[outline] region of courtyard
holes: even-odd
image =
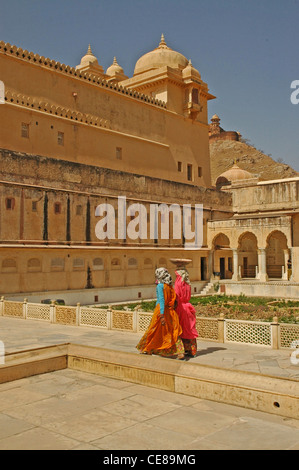
[[[270,393],[269,412],[186,394],[179,393],[110,376],[101,375],[85,370],[76,370],[70,367],[39,374],[30,374],[18,379],[0,384],[0,450],[30,449],[41,450],[101,450],[104,456],[104,451],[150,449],[169,451],[179,449],[192,454],[198,450],[261,449],[259,450],[299,449],[299,432],[297,416],[284,416],[284,393],[280,394],[277,385],[287,387],[289,395],[298,382],[298,366],[290,364],[290,350],[275,350],[258,346],[198,341],[198,356],[183,365],[185,371],[199,369],[211,376],[219,371],[228,377],[228,385],[233,372],[244,389],[245,379],[249,381],[247,403],[252,407],[254,392],[257,388],[270,387],[273,380],[278,381]],[[52,324],[34,320],[0,317],[1,338],[5,343],[7,355],[12,356],[19,352],[33,358],[38,348],[46,352],[52,346],[73,343],[75,347],[89,348],[94,354],[109,355],[119,364],[124,353],[127,364],[141,364],[144,360],[155,368],[160,367],[166,372],[181,366],[177,360],[153,357],[143,357],[137,353],[135,346],[140,337],[139,333]],[[215,389],[220,391],[219,384],[215,383]],[[232,397],[236,397],[237,383]]]

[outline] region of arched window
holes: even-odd
[[[83,270],[85,265],[85,263],[84,259],[80,258],[74,258],[73,261],[73,268],[77,270]]]
[[[112,269],[120,269],[121,265],[120,260],[119,258],[113,258],[111,261],[111,265]]]
[[[63,258],[53,258],[51,261],[51,270],[54,271],[63,271],[64,269],[64,263],[65,263]]]
[[[41,263],[39,259],[37,258],[30,258],[27,263],[27,267],[29,272],[39,272],[41,269]]]
[[[128,261],[128,267],[131,268],[137,268],[137,262],[136,258],[129,258]]]
[[[238,260],[241,267],[241,278],[254,278],[256,277],[258,262],[258,243],[257,238],[255,234],[250,232],[245,232],[241,234],[238,240]]]
[[[95,258],[93,261],[93,269],[96,270],[103,270],[104,268],[104,263],[102,258]]]
[[[288,259],[288,245],[286,236],[282,231],[275,230],[269,234],[267,238],[266,256],[267,272],[269,278],[282,278],[284,273],[287,269],[286,262],[286,253]]]
[[[17,265],[16,260],[7,258],[2,261],[2,271],[5,272],[16,272],[17,270]]]

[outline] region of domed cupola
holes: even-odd
[[[136,63],[134,72],[134,76],[155,69],[165,66],[173,68],[182,70],[187,66],[189,61],[180,53],[173,50],[167,46],[163,33],[158,47],[142,56],[140,58]]]
[[[198,70],[193,67],[191,60],[189,60],[188,65],[184,68],[182,72],[182,76],[184,80],[185,81],[189,79],[195,80],[196,81],[200,83],[201,81],[201,76]]]
[[[103,67],[99,65],[98,61],[95,55],[92,53],[90,44],[89,44],[87,52],[82,58],[80,64],[81,65],[76,66],[76,70],[78,70],[82,72],[88,72],[93,73],[99,75],[103,75],[104,73]]]
[[[235,162],[233,166],[231,168],[219,175],[216,181],[216,187],[219,188],[223,186],[228,186],[234,184],[241,184],[246,180],[250,180],[255,179],[255,175],[239,167],[236,162]]]
[[[191,119],[203,122],[207,124],[207,101],[216,97],[209,93],[207,84],[202,81],[200,73],[193,66],[191,62],[181,53],[174,50],[167,46],[163,33],[160,42],[157,48],[141,56],[136,62],[133,76],[130,78],[121,82],[124,87],[137,91],[163,103],[163,107],[171,111]]]
[[[124,73],[124,71],[122,67],[118,64],[116,57],[115,56],[112,65],[107,69],[106,74],[108,76],[107,79],[109,81],[113,80],[114,81],[120,81],[124,80],[128,78]]]

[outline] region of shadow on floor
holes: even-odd
[[[227,350],[227,348],[221,347],[208,347],[208,348],[201,350],[197,351],[196,355],[194,357],[205,356],[203,355],[211,354],[217,351],[223,350]],[[188,361],[193,358],[192,356],[185,356],[185,361]]]

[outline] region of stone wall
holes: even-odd
[[[272,180],[250,185],[236,187],[231,186],[230,191],[233,197],[233,210],[239,214],[243,214],[255,212],[290,210],[293,212],[299,209],[299,177],[277,180]]]
[[[226,286],[221,290],[228,295],[235,295],[237,296],[242,295],[256,297],[282,298],[289,299],[299,299],[299,287],[298,283],[281,283],[270,282],[266,283],[254,282],[243,282],[221,281],[221,285]]]
[[[150,201],[155,200],[168,203],[203,203],[205,208],[216,213],[231,213],[231,194],[218,191],[213,188],[206,188],[202,186],[188,184],[147,176],[116,170],[85,164],[18,152],[4,149],[0,149],[0,164],[1,180],[9,182],[22,183],[38,187],[41,186],[93,194],[115,196],[124,195],[128,197],[142,199]]]
[[[47,291],[59,291],[90,290],[88,302],[94,302],[93,295],[99,295],[102,289],[106,289],[107,296],[112,295],[118,288],[128,292],[134,292],[134,298],[138,298],[139,287],[153,286],[144,290],[143,299],[146,292],[154,292],[154,274],[156,267],[166,266],[175,278],[174,270],[175,266],[170,262],[170,258],[186,258],[186,252],[182,249],[145,248],[105,247],[100,248],[92,247],[45,245],[41,246],[18,246],[11,244],[6,246],[0,245],[0,295],[6,295],[16,293],[29,293],[38,292],[47,298]],[[188,251],[188,258],[192,259],[188,269],[194,286],[201,285],[201,257],[208,258],[207,250],[195,251]]]
[[[87,73],[82,74],[73,68],[4,43],[0,41],[0,67],[2,71],[1,79],[5,86],[5,104],[0,107],[0,116],[2,123],[1,147],[12,150],[135,173],[208,187],[211,183],[209,156],[208,124],[203,122],[194,122],[166,109],[164,104],[160,101],[112,83],[105,82]],[[187,165],[192,165],[192,175],[188,180]],[[22,126],[27,126],[27,136],[24,136]],[[177,170],[180,162],[182,171]]]
[[[208,279],[207,220],[214,217],[230,217],[231,195],[215,190],[117,171],[37,156],[2,150],[0,154],[0,169],[2,176],[0,183],[0,242],[0,292],[4,294],[20,292],[70,290],[90,288],[120,288],[139,285],[144,286],[152,284],[155,268],[163,265],[174,271],[170,258],[187,257],[193,260],[189,270],[193,282]],[[173,219],[170,217],[170,237],[166,240],[160,236],[156,239],[132,239],[98,240],[95,229],[98,218],[94,211],[99,204],[109,203],[117,210],[118,196],[126,197],[127,207],[138,201],[148,208],[151,203],[179,204],[181,208],[183,204],[204,204],[203,246],[202,250],[184,250],[184,238],[175,239],[171,236]]]
[[[223,131],[216,134],[211,134],[209,138],[210,141],[222,140],[231,141],[239,141],[239,135],[237,132],[233,131]]]

